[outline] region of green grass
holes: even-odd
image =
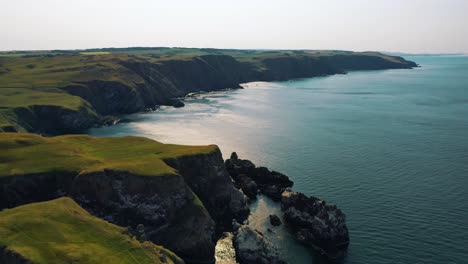
[[[36,89],[24,88],[0,88],[0,127],[11,126],[15,126],[17,122],[17,117],[14,110],[18,108],[29,108],[33,106],[43,105],[52,106],[58,106],[62,108],[69,109],[77,111],[81,109],[85,109],[91,113],[96,114],[88,102],[81,98],[67,93],[59,89],[51,88]]]
[[[61,90],[57,89],[41,89],[43,90],[24,88],[2,88],[0,91],[0,104],[1,108],[6,108],[27,107],[33,105],[52,105],[61,106],[65,108],[77,110],[81,107],[86,104],[86,101],[79,97],[71,95]]]
[[[97,52],[80,52],[80,54],[85,55],[107,55],[112,53],[109,52],[101,51],[101,52],[99,51],[95,51]]]
[[[38,135],[26,133],[0,133],[0,176],[17,175],[52,172],[56,171],[80,173],[98,171],[105,169],[110,169],[129,172],[139,175],[148,176],[173,175],[177,172],[163,160],[177,157],[211,153],[217,149],[216,145],[204,146],[188,146],[165,144],[142,137],[93,137],[85,135],[70,135],[46,138]]]
[[[70,198],[61,198],[47,202],[35,203],[0,211],[0,245],[18,254],[36,264],[58,264],[71,263],[90,264],[113,263],[130,264],[161,263],[161,257],[166,259],[168,263],[174,263],[174,260],[181,261],[172,252],[148,242],[142,243],[124,234],[125,229],[102,220],[91,215],[83,209]]]
[[[119,63],[119,62],[134,59],[124,54],[102,54],[98,56],[90,55],[62,55],[47,57],[42,56],[13,58],[7,57],[0,57],[0,88],[61,88],[76,82],[83,82],[96,80],[119,81],[129,85],[144,81]]]

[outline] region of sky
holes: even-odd
[[[230,48],[249,49],[332,49],[362,51],[385,51],[415,53],[468,53],[468,0],[270,0],[171,0],[167,1],[153,0],[0,0],[0,50],[84,49],[88,48],[145,46]]]

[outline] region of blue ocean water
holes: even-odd
[[[169,143],[192,144],[218,144],[226,158],[234,151],[257,164],[288,174],[295,182],[294,189],[338,205],[346,213],[351,242],[345,263],[468,263],[468,56],[416,56],[406,58],[416,62],[423,67],[410,70],[362,71],[347,74],[274,83],[248,83],[244,89],[195,95],[186,100],[186,107],[177,109],[168,107],[154,112],[127,116],[130,121],[110,127],[92,129],[88,133],[99,136],[141,135]],[[283,253],[291,263],[321,263],[325,261],[297,243],[283,226],[269,231],[268,214],[279,210],[267,199],[261,198],[252,205],[255,209],[250,222],[270,237],[276,237]]]

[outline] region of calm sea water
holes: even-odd
[[[421,68],[410,70],[395,70],[356,72],[348,74],[276,83],[250,83],[242,90],[202,94],[186,100],[186,108],[166,108],[153,112],[128,116],[131,122],[90,130],[90,134],[101,136],[139,135],[170,143],[193,144],[218,144],[227,158],[232,151],[237,151],[240,157],[250,159],[255,163],[286,173],[295,181],[295,190],[319,197],[336,204],[346,213],[351,240],[346,263],[468,263],[468,57],[459,56],[407,57],[420,64]],[[261,198],[252,205],[255,209],[250,222],[270,237],[277,237],[283,253],[291,263],[320,263],[325,262],[294,241],[284,226],[269,232],[268,214],[279,210],[270,200]]]

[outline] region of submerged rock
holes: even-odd
[[[237,187],[242,189],[247,196],[251,198],[254,196],[254,185],[249,181],[254,181],[258,190],[267,196],[277,201],[281,200],[281,195],[288,187],[292,187],[293,183],[289,178],[289,177],[281,173],[275,171],[271,171],[265,167],[256,167],[255,164],[248,160],[239,159],[237,153],[233,152],[230,159],[225,160],[225,165],[227,170],[236,183]]]
[[[278,249],[271,244],[264,236],[262,233],[247,226],[243,226],[235,233],[234,240],[234,245],[236,252],[238,261],[242,264],[250,264],[254,263],[259,264],[284,264],[288,263],[279,257]]]
[[[281,206],[284,211],[284,216],[287,222],[291,225],[295,232],[296,238],[301,242],[319,251],[323,254],[331,258],[338,258],[344,256],[349,243],[349,235],[345,220],[345,214],[334,205],[327,205],[324,201],[314,197],[308,197],[302,193],[294,192],[288,190],[282,194]]]
[[[274,226],[278,226],[282,224],[282,222],[280,218],[276,215],[269,215],[270,223]]]
[[[167,104],[170,106],[172,106],[176,108],[184,107],[185,105],[182,100],[175,98],[171,98],[173,99],[169,99]]]

